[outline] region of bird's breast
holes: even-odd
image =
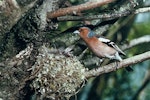
[[[106,55],[114,55],[116,52],[116,50],[111,47],[110,47],[107,45],[101,42],[97,39],[91,39],[87,41],[86,42],[86,43],[88,46],[96,56],[101,57],[106,57]]]

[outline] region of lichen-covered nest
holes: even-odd
[[[55,100],[57,97],[57,100],[64,98],[67,98],[73,95],[78,91],[76,90],[81,88],[80,87],[81,83],[83,83],[85,79],[85,71],[88,69],[85,69],[75,56],[70,56],[68,57],[63,54],[54,51],[57,51],[54,49],[50,49],[44,46],[42,46],[39,50],[39,54],[35,63],[32,67],[32,74],[37,77],[33,80],[33,82],[31,86],[35,91],[36,95],[37,95],[41,98],[40,99],[48,98],[51,100]]]

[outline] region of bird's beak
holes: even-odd
[[[76,34],[79,34],[80,32],[77,30],[72,33]]]

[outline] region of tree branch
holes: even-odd
[[[90,2],[86,2],[86,3],[75,6],[64,8],[59,9],[56,11],[52,12],[48,12],[47,14],[47,18],[49,19],[58,17],[63,16],[69,14],[75,14],[82,11],[94,8],[107,4],[112,2],[116,0],[100,0],[98,1]]]
[[[150,42],[150,35],[146,35],[141,37],[140,37],[136,39],[131,40],[129,43],[130,44],[125,44],[120,48],[123,50],[125,50],[137,45],[144,43],[146,43]]]
[[[116,69],[116,63],[112,63],[98,68],[99,69],[93,69],[87,72],[86,71],[86,76],[87,78],[100,75],[102,74],[111,72],[116,70],[117,69],[128,67],[128,66],[139,63],[146,60],[150,59],[150,51],[146,52],[142,54],[137,55],[123,60],[123,61],[118,63],[117,65],[118,65]]]
[[[99,15],[95,15],[89,16],[90,15],[86,16],[66,16],[58,17],[57,20],[60,21],[73,21],[88,20],[97,20],[95,19],[109,20],[122,17],[132,14],[144,13],[145,12],[150,12],[150,7],[146,7],[144,8],[140,8],[134,11],[128,11],[130,10],[119,12],[115,13],[117,12],[111,13],[113,12],[109,13],[104,13]]]

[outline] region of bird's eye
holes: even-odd
[[[79,29],[79,32],[81,32],[81,29]]]
[[[82,32],[83,31],[82,27],[80,30],[79,28],[79,32]]]

